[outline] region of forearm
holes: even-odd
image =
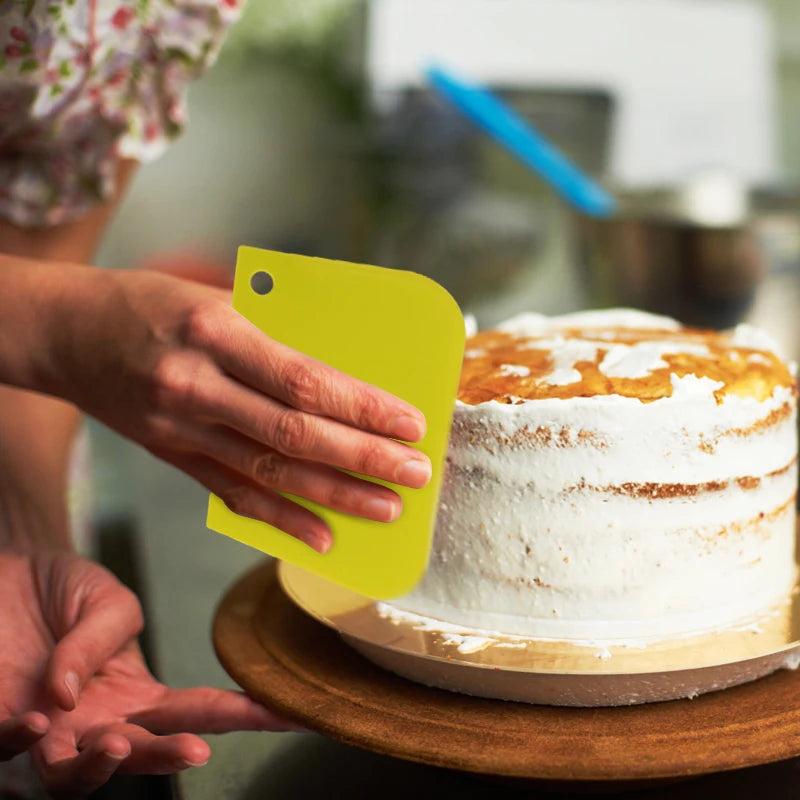
[[[90,292],[95,269],[76,265],[46,264],[0,255],[0,275],[4,288],[0,296],[0,383],[11,384],[0,386],[0,546],[16,550],[67,549],[71,546],[67,500],[69,480],[68,470],[74,435],[80,419],[79,411],[69,403],[41,393],[65,395],[64,387],[56,386],[55,377],[65,338],[70,335],[65,318],[81,316],[80,292]]]
[[[0,547],[26,551],[40,549],[70,549],[69,519],[67,510],[68,466],[75,431],[80,419],[78,411],[68,403],[38,394],[0,386]]]
[[[79,423],[79,414],[75,407],[61,400],[38,393],[51,391],[58,337],[65,334],[59,323],[59,304],[66,301],[65,293],[76,291],[66,283],[76,277],[71,266],[47,265],[10,256],[0,256],[0,278],[4,286],[0,298],[0,383],[12,385],[0,385],[0,546],[21,550],[48,548],[64,549],[70,546],[67,505],[68,467],[74,433]],[[82,272],[91,268],[74,267]]]
[[[53,347],[59,343],[65,318],[70,314],[74,317],[80,316],[84,304],[92,299],[92,269],[87,266],[92,260],[101,238],[136,169],[136,162],[127,161],[120,163],[116,178],[117,192],[109,201],[95,208],[78,221],[46,229],[24,229],[0,219],[0,382],[34,391],[53,392],[54,386],[47,385],[48,371],[52,371]]]
[[[79,411],[68,403],[39,393],[65,394],[64,387],[57,386],[54,378],[63,340],[68,333],[64,321],[82,314],[82,301],[91,296],[94,270],[81,264],[89,264],[118,201],[133,173],[134,165],[131,161],[122,165],[118,175],[119,192],[113,200],[95,209],[79,221],[49,229],[25,230],[0,219],[0,385],[0,414],[0,546],[23,550],[46,548],[64,549],[70,547],[69,520],[67,508],[68,468],[74,435],[80,419]]]
[[[3,288],[0,294],[0,382],[18,388],[47,393],[55,393],[58,389],[53,382],[64,337],[69,335],[67,323],[70,317],[79,317],[83,310],[84,302],[91,302],[94,284],[100,282],[93,268],[67,263],[43,262],[0,254],[0,283]]]

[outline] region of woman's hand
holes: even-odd
[[[75,268],[72,287],[65,290],[51,339],[57,343],[48,366],[48,391],[70,400],[92,415],[190,475],[220,497],[232,511],[270,523],[324,553],[332,543],[330,528],[311,512],[281,495],[279,491],[306,498],[340,511],[383,522],[393,521],[401,512],[401,498],[390,489],[341,472],[345,470],[415,488],[426,485],[432,472],[426,455],[393,439],[416,442],[425,434],[424,416],[410,405],[380,389],[357,380],[274,341],[231,308],[227,292],[157,273],[142,271],[115,272]]]
[[[0,551],[0,677],[0,760],[30,748],[36,766],[48,791],[59,797],[82,797],[104,783],[114,772],[147,774],[170,773],[207,762],[211,750],[195,733],[219,733],[234,730],[292,730],[293,726],[239,693],[209,688],[172,690],[155,680],[145,666],[135,638],[143,623],[138,599],[101,566],[68,553],[47,552],[30,555]]]

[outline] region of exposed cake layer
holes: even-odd
[[[651,501],[628,495],[586,491],[574,496],[556,495],[543,501],[523,487],[507,492],[469,486],[454,494],[440,512],[436,546],[425,581],[413,596],[398,604],[404,608],[470,627],[564,639],[661,637],[717,628],[764,609],[783,598],[794,581],[794,490],[797,478],[795,463],[782,475],[764,482],[747,499],[735,488],[709,492],[688,502],[682,498],[663,498]],[[527,495],[542,511],[541,523],[525,519],[519,510]],[[465,522],[469,515],[479,515],[488,522]]]
[[[492,470],[506,482],[537,480],[542,490],[558,490],[577,481],[599,486],[633,483],[696,484],[750,477],[758,478],[786,466],[798,452],[795,432],[796,394],[794,387],[779,387],[763,402],[731,395],[719,405],[714,397],[715,383],[689,375],[674,381],[673,395],[651,403],[613,395],[582,398],[537,400],[514,405],[494,401],[472,406],[457,401],[447,463]]]
[[[796,392],[791,374],[760,333],[743,328],[731,336],[679,331],[672,321],[633,312],[597,312],[551,320],[528,316],[503,327],[529,337],[536,324],[548,338],[550,370],[573,370],[583,362],[571,360],[575,347],[613,341],[627,388],[638,387],[636,396],[596,393],[581,373],[582,393],[561,397],[568,383],[516,382],[492,401],[457,403],[433,551],[426,578],[414,593],[395,603],[401,608],[466,626],[557,638],[663,637],[719,627],[764,609],[785,596],[794,581],[794,500],[797,483]],[[642,342],[659,341],[658,358],[679,360],[689,337],[709,350],[699,375],[654,365],[655,355],[642,353]],[[487,359],[472,337],[467,349],[461,397],[473,398],[475,362]],[[514,353],[502,354],[508,375],[516,381],[534,376],[511,375],[530,349],[518,340]],[[724,376],[713,366],[715,356],[726,366]],[[588,339],[554,335],[559,329]],[[598,372],[608,354],[593,362]],[[609,378],[605,390],[621,388]],[[495,380],[484,370],[483,384]]]

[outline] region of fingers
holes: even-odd
[[[207,389],[205,397],[197,399],[202,405],[197,411],[218,420],[249,438],[287,456],[316,462],[413,488],[421,488],[431,479],[431,465],[427,456],[414,448],[385,437],[358,431],[340,422],[293,409],[270,400],[245,387],[228,381],[225,391]]]
[[[53,796],[59,798],[81,798],[101,786],[117,771],[123,774],[170,774],[190,767],[203,766],[210,758],[210,747],[200,737],[187,733],[159,737],[135,724],[120,723],[89,732],[76,744],[71,744],[65,739],[45,742],[33,756],[44,785]]]
[[[222,426],[207,426],[201,429],[187,429],[185,433],[186,441],[191,443],[192,449],[214,455],[215,459],[253,484],[308,499],[334,510],[382,522],[392,522],[399,516],[402,509],[402,500],[395,492],[383,486],[350,475],[335,469],[306,460],[295,459],[277,452]]]
[[[201,733],[222,733],[238,730],[305,731],[306,729],[278,715],[239,692],[206,687],[168,690],[157,705],[131,718],[130,721],[143,726],[155,733],[166,733],[179,730]]]
[[[131,752],[131,745],[124,736],[111,732],[102,732],[78,752],[76,747],[65,740],[45,741],[39,750],[34,752],[34,759],[43,782],[51,795],[57,798],[81,798],[103,785],[128,757]]]
[[[126,724],[114,727],[117,733],[125,736],[130,744],[131,751],[129,756],[121,767],[120,772],[126,774],[169,774],[192,767],[202,766],[209,760],[211,753],[209,745],[198,736],[188,733],[182,733],[166,736],[157,736],[137,725]]]
[[[47,683],[52,698],[60,708],[69,711],[75,709],[82,688],[93,675],[124,645],[136,636],[142,630],[143,622],[141,607],[135,595],[109,575],[109,580],[88,593],[81,606],[76,624],[58,642],[53,650],[48,666]]]
[[[211,688],[195,688],[182,690],[167,690],[155,706],[127,721],[88,730],[76,744],[69,727],[57,730],[37,747],[33,757],[45,784],[54,797],[65,798],[82,797],[102,785],[116,771],[125,774],[168,774],[191,767],[203,766],[210,757],[210,746],[197,735],[185,731],[220,733],[236,730],[304,730],[254,702],[241,693]],[[156,734],[176,730],[184,732],[167,735]]]
[[[212,318],[210,314],[203,320],[199,320],[191,334],[200,347],[212,353],[220,366],[240,381],[296,409],[313,414],[329,417],[360,429],[412,442],[420,441],[425,435],[425,417],[410,404],[381,389],[358,380],[269,338],[243,316],[232,315],[224,320]]]
[[[205,457],[185,454],[164,453],[154,450],[155,454],[192,477],[221,499],[229,509],[235,513],[265,522],[300,540],[319,553],[326,553],[334,543],[329,526],[312,512],[272,491],[250,484],[240,475]]]
[[[28,712],[3,720],[0,724],[0,761],[8,760],[27,750],[44,736],[50,726],[49,720],[44,714],[37,712]]]

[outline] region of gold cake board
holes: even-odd
[[[346,644],[337,631],[319,623],[291,601],[279,583],[276,564],[268,560],[242,577],[223,597],[214,622],[214,642],[220,661],[232,677],[253,697],[314,730],[355,746],[408,760],[486,775],[558,782],[570,781],[611,783],[678,779],[772,762],[800,755],[800,673],[784,670],[735,687],[687,699],[637,705],[583,709],[494,700],[433,688],[406,680],[367,661]],[[529,664],[526,669],[509,670],[541,684],[560,676]],[[505,670],[457,663],[456,669],[481,674],[490,680]],[[600,671],[594,677],[615,677],[607,665],[619,656],[592,660]],[[420,663],[449,665],[453,658],[410,657]],[[723,671],[723,682],[732,676],[724,674],[725,662],[698,669]],[[324,586],[315,583],[316,601],[325,600]],[[641,680],[661,673],[642,671],[631,674]],[[371,644],[380,653],[393,652],[386,643]],[[344,617],[359,609],[339,608]],[[298,587],[284,575],[294,594]],[[763,653],[745,661],[764,659]]]
[[[284,562],[279,565],[278,578],[285,592],[301,609],[342,635],[349,644],[378,665],[422,683],[484,697],[550,705],[585,706],[614,706],[690,697],[742,683],[775,671],[800,644],[800,596],[795,592],[790,603],[783,604],[757,620],[720,633],[655,642],[640,647],[604,645],[601,641],[591,645],[482,632],[410,615],[387,614],[385,606]]]

